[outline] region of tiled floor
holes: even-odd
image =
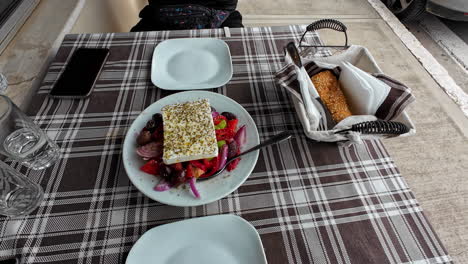
[[[343,16],[358,15],[363,18],[380,18],[374,10],[366,1],[358,0],[334,0],[332,1],[328,0],[324,1],[298,0],[239,0],[238,9],[245,15],[302,15],[307,16],[320,14],[333,16],[334,15]]]

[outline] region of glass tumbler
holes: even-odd
[[[0,161],[0,215],[9,216],[17,216],[29,214],[32,211],[43,201],[43,191],[41,187],[23,175],[14,170],[6,164]]]
[[[60,157],[60,152],[58,146],[27,116],[7,97],[0,94],[0,154],[20,162],[31,169],[38,170],[46,168],[53,164]]]

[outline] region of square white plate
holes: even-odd
[[[153,228],[145,233],[134,245],[130,251],[125,264],[143,264],[147,263],[176,264],[250,264],[265,264],[267,263],[260,237],[256,230],[252,225],[242,218],[234,215],[216,215],[190,219],[160,226]]]
[[[172,39],[161,42],[154,50],[152,62],[151,77],[153,84],[162,89],[171,90],[184,90],[203,89],[220,87],[228,82],[232,77],[233,72],[230,52],[229,47],[223,40],[211,38],[183,38],[181,39]]]

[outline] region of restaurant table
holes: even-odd
[[[223,214],[235,214],[249,221],[260,234],[268,263],[446,263],[452,261],[382,142],[378,140],[368,140],[360,144],[348,145],[312,142],[305,137],[288,93],[275,83],[274,73],[284,65],[284,46],[291,41],[298,41],[306,26],[232,28],[228,38],[223,29],[201,30],[67,35],[58,51],[42,84],[29,109],[29,113],[35,120],[62,149],[62,158],[50,168],[42,171],[30,171],[16,164],[11,165],[42,185],[46,196],[38,209],[26,217],[0,218],[1,241],[0,257],[17,256],[25,263],[123,263],[131,247],[145,231],[159,225],[201,216]],[[146,197],[131,184],[122,164],[122,148],[127,129],[142,110],[155,101],[174,92],[159,89],[150,82],[152,53],[156,45],[165,39],[206,37],[223,39],[230,46],[234,75],[227,85],[212,90],[234,99],[248,111],[256,123],[261,141],[283,130],[291,130],[295,136],[287,142],[261,150],[255,169],[243,185],[223,199],[203,206],[193,207],[173,207],[156,202]],[[110,54],[91,96],[81,100],[61,100],[48,97],[48,93],[74,51],[79,47],[110,48]],[[321,42],[317,34],[309,34],[309,41]],[[165,243],[163,236],[158,243]]]

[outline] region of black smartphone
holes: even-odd
[[[90,95],[97,79],[102,69],[109,54],[109,49],[97,48],[80,48],[74,52],[63,72],[50,92],[50,96],[60,98],[84,98]]]
[[[20,263],[18,258],[14,258],[16,259],[10,259],[0,260],[0,264],[18,264]]]

